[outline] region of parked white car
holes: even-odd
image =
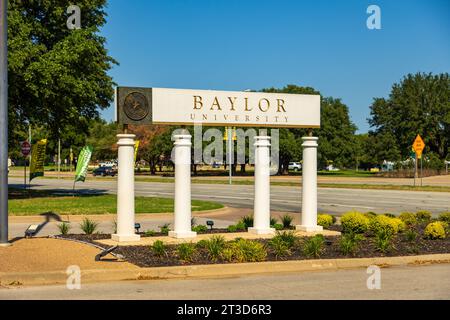
[[[297,171],[301,170],[302,167],[300,163],[296,162],[290,162],[288,166],[288,169],[291,170]]]

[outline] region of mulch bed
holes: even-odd
[[[325,237],[325,244],[319,259],[349,258],[387,257],[398,256],[406,256],[426,254],[450,253],[450,237],[443,240],[429,240],[423,238],[423,233],[424,225],[420,225],[415,227],[418,236],[416,240],[412,241],[407,240],[405,233],[399,233],[392,241],[392,247],[390,251],[386,253],[377,251],[374,243],[374,239],[370,233],[366,234],[366,239],[360,242],[358,252],[353,255],[343,255],[340,249],[339,242],[340,236],[333,236]],[[178,258],[177,249],[177,245],[166,245],[167,251],[167,255],[162,257],[156,256],[148,246],[121,246],[114,252],[123,255],[127,261],[141,267],[177,266],[186,265],[215,264],[226,264],[230,262],[219,259],[218,261],[214,262],[209,259],[207,250],[203,248],[197,248],[191,262],[182,261]],[[298,260],[315,259],[305,255],[302,250],[302,243],[305,238],[300,238],[299,245],[296,245],[291,251],[291,255],[284,257],[276,257],[274,253],[268,245],[269,240],[265,239],[253,240],[259,242],[266,246],[268,253],[265,261],[279,261]],[[105,239],[110,239],[111,236],[106,234],[95,234],[93,235],[67,235],[62,237],[94,243],[105,248],[109,248],[106,245],[96,242],[96,240]],[[340,231],[340,226],[334,225],[330,229]]]

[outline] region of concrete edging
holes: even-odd
[[[445,263],[450,263],[450,254],[432,254],[428,255],[393,257],[356,258],[285,261],[251,263],[199,265],[127,269],[121,270],[110,270],[98,269],[81,271],[81,282],[85,283],[132,280],[190,279],[235,277],[246,275],[319,271],[335,271],[343,269],[361,268],[376,265],[380,267]],[[0,286],[35,285],[50,285],[65,284],[69,276],[63,271],[51,271],[53,272],[11,273],[0,273]]]

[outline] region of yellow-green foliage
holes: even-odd
[[[370,218],[369,227],[372,232],[377,233],[382,230],[388,232],[392,234],[395,234],[405,229],[405,224],[402,220],[398,218],[394,218],[384,215],[379,215],[375,217],[374,216],[371,220]]]
[[[325,228],[329,228],[332,224],[333,226],[333,218],[331,215],[327,214],[319,214],[317,218],[317,224]]]
[[[405,224],[410,226],[416,224],[417,222],[416,215],[415,217],[414,213],[408,212],[402,212],[399,217]]]
[[[425,237],[429,239],[445,239],[446,235],[446,234],[445,230],[446,224],[440,221],[436,221],[428,224],[425,229],[424,232]]]
[[[432,216],[431,212],[426,210],[417,211],[415,215],[417,220],[422,222],[431,220],[431,216]]]
[[[446,222],[446,223],[450,224],[450,212],[444,212],[439,215],[439,220],[442,221]]]
[[[243,239],[239,239],[235,241],[228,243],[226,247],[223,250],[222,254],[222,258],[230,262],[236,261],[237,262],[255,262],[264,261],[267,255],[266,249],[261,243],[254,241]]]
[[[359,212],[355,211],[351,211],[346,213],[341,217],[341,222],[343,230],[343,232],[348,233],[350,232],[355,233],[363,233],[367,231],[369,226],[369,218],[367,217],[363,214]]]

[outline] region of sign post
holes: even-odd
[[[21,144],[21,152],[24,158],[24,189],[28,188],[27,187],[26,178],[26,169],[27,165],[26,160],[29,155],[31,150],[31,146],[29,142],[27,141],[23,141]]]
[[[416,178],[418,178],[418,159],[421,159],[423,150],[425,148],[425,144],[420,135],[418,134],[413,144],[413,148],[415,152],[415,167],[414,182],[414,186],[416,186]],[[421,165],[421,181],[422,179],[422,164]],[[422,185],[422,180],[421,183]],[[422,159],[421,162],[422,163]]]

